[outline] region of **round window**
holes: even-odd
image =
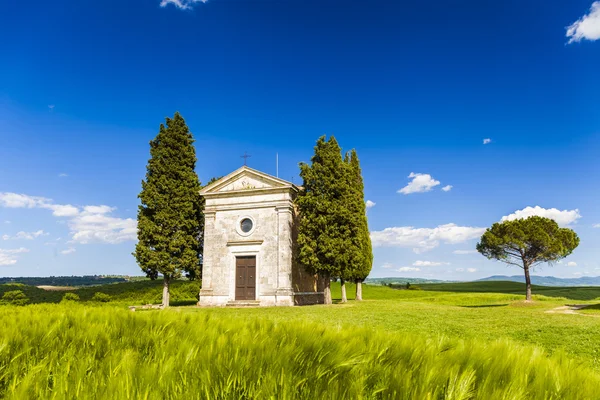
[[[240,223],[241,232],[248,233],[252,230],[253,226],[253,224],[252,220],[248,218],[244,218]]]

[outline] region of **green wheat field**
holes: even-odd
[[[386,287],[365,285],[363,302],[294,308],[206,309],[194,307],[199,282],[175,282],[171,296],[177,306],[167,310],[128,310],[128,305],[155,303],[160,299],[160,282],[141,281],[75,289],[80,301],[61,301],[65,292],[42,290],[32,286],[0,285],[0,296],[7,291],[22,290],[31,301],[27,306],[0,305],[0,399],[435,399],[600,399],[600,310],[593,306],[576,314],[547,313],[566,304],[600,304],[600,288],[562,288],[534,287],[534,303],[523,303],[523,284],[508,282],[420,285],[420,290],[398,290]],[[106,293],[110,302],[93,301],[95,293]],[[334,285],[334,299],[340,297],[339,285]]]

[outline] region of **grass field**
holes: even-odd
[[[82,302],[91,301],[95,293],[104,293],[110,296],[112,302],[121,303],[126,303],[132,305],[160,303],[162,298],[162,281],[158,280],[154,281],[146,280],[140,281],[108,284],[99,286],[92,286],[70,289],[68,292],[76,293],[80,298]],[[33,286],[18,284],[0,284],[0,299],[6,291],[22,290],[29,299],[31,304],[48,303],[59,303],[67,291],[63,290],[46,290]],[[174,305],[194,305],[198,299],[198,295],[201,283],[198,281],[189,282],[191,281],[178,280],[171,283],[171,300]]]
[[[205,309],[194,307],[174,307],[168,311],[126,311],[127,304],[142,304],[146,298],[160,298],[160,283],[140,282],[109,285],[77,291],[83,300],[80,304],[41,304],[22,307],[0,306],[0,317],[5,325],[0,332],[0,398],[74,398],[78,397],[115,398],[165,398],[178,393],[185,398],[328,398],[534,399],[600,399],[600,329],[599,306],[575,315],[546,313],[565,304],[600,303],[600,288],[534,288],[534,303],[523,303],[523,284],[508,282],[483,282],[470,284],[420,285],[424,290],[399,290],[367,285],[364,290],[366,301],[329,306],[235,309]],[[177,282],[180,299],[193,300],[199,283]],[[95,291],[109,292],[114,301],[101,305],[89,301]],[[340,297],[339,285],[333,285],[334,299]]]

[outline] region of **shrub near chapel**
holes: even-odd
[[[23,291],[19,290],[15,290],[13,291],[9,291],[4,293],[0,302],[1,304],[21,306],[26,305],[29,301],[29,300]]]

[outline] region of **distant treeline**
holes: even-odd
[[[394,285],[406,285],[407,283],[412,284],[438,283],[444,283],[452,281],[447,281],[432,279],[420,278],[390,277],[385,278],[367,278],[365,282],[372,285],[380,285],[387,286],[391,284]]]
[[[95,275],[88,276],[70,276],[32,277],[0,278],[0,284],[13,283],[20,283],[33,286],[86,286],[99,285],[137,280],[140,277],[117,276]]]

